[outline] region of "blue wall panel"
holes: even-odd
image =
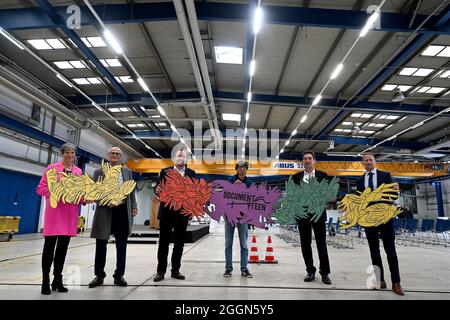
[[[21,218],[19,229],[19,234],[32,233],[37,232],[39,220],[41,197],[35,193],[36,188],[40,180],[40,177],[12,171],[0,169],[0,215],[5,216],[20,216]]]

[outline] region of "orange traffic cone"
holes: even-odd
[[[273,255],[272,239],[270,235],[269,234],[267,241],[266,255],[263,263],[278,263],[278,262],[275,258],[274,253]]]
[[[256,243],[256,237],[257,236],[253,235],[252,240],[252,245],[250,250],[249,263],[258,263],[260,262],[259,259],[258,251]]]

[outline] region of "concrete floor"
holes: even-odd
[[[231,299],[235,300],[258,299],[373,299],[450,299],[450,249],[442,246],[397,246],[403,286],[407,295],[403,297],[397,296],[391,290],[371,291],[367,290],[366,281],[369,276],[366,271],[370,263],[369,251],[365,242],[354,244],[354,249],[340,249],[328,246],[332,272],[330,276],[333,282],[332,286],[326,286],[318,280],[311,283],[302,282],[305,272],[300,247],[295,247],[278,237],[279,228],[272,228],[268,231],[262,230],[251,231],[250,235],[257,235],[259,254],[264,257],[268,232],[273,236],[274,253],[280,264],[249,265],[254,278],[250,279],[242,278],[239,271],[239,248],[237,236],[234,245],[234,275],[230,278],[224,278],[224,241],[223,224],[211,226],[210,234],[193,244],[187,244],[183,255],[181,272],[188,278],[184,281],[167,278],[156,285],[152,280],[156,271],[156,259],[157,245],[147,244],[129,244],[128,251],[126,279],[129,285],[124,288],[114,286],[112,276],[115,266],[115,249],[113,244],[108,245],[107,276],[104,286],[93,289],[86,287],[93,277],[95,246],[95,240],[88,238],[88,233],[72,239],[65,264],[64,279],[70,291],[66,294],[60,293],[44,296],[40,295],[42,238],[38,235],[16,236],[13,242],[0,242],[0,299],[86,299],[90,300],[105,299],[149,299],[154,300],[175,299]],[[383,260],[387,269],[387,263],[383,252]],[[314,256],[317,260],[317,253],[314,246]]]

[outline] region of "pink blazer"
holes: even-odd
[[[56,208],[51,208],[49,199],[50,195],[47,185],[47,181],[46,172],[51,169],[56,168],[57,172],[64,172],[64,165],[60,162],[48,165],[45,171],[36,190],[37,194],[46,197],[46,203],[44,221],[44,229],[43,236],[50,236],[62,235],[67,236],[77,236],[77,228],[80,204],[65,204],[61,201],[59,201]],[[82,170],[73,165],[72,174],[80,176],[82,175]]]

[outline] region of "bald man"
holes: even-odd
[[[91,238],[96,238],[95,271],[95,278],[89,283],[89,288],[93,288],[102,285],[106,274],[104,270],[106,262],[107,244],[111,234],[114,235],[116,247],[116,269],[113,276],[115,285],[122,286],[127,286],[127,282],[124,278],[126,259],[127,240],[132,231],[132,218],[138,214],[135,192],[133,190],[124,201],[116,206],[103,206],[97,205],[91,231]],[[121,149],[117,147],[113,147],[108,151],[108,156],[111,166],[121,165],[122,155]],[[132,171],[122,165],[119,180],[119,185],[123,185],[124,181],[132,180]],[[101,168],[94,172],[93,180],[97,182],[99,178],[105,176]]]

